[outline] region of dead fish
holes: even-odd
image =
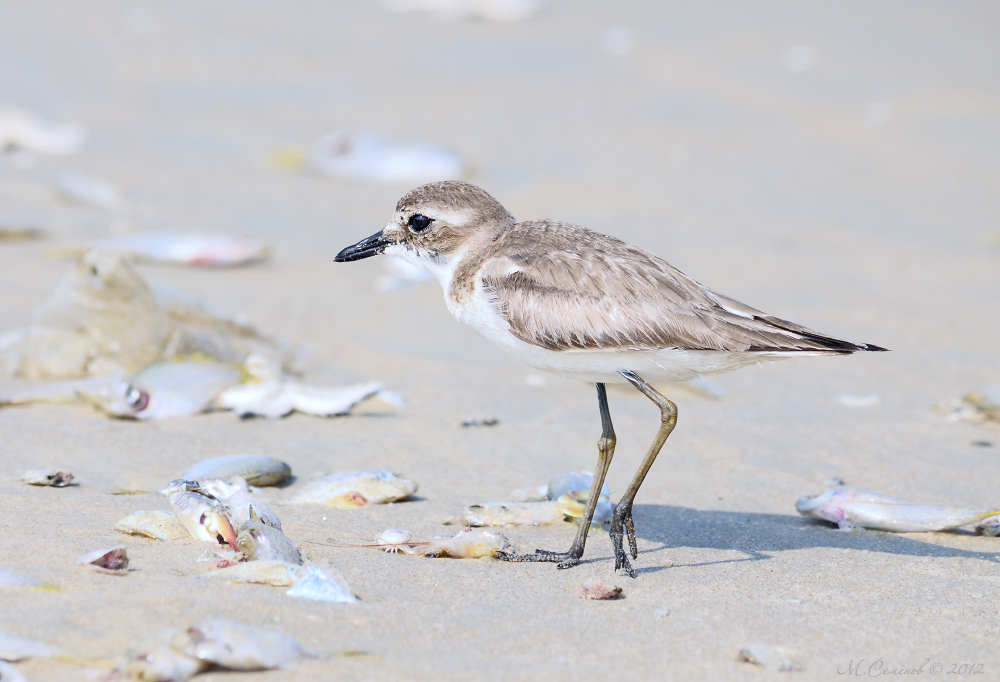
[[[348,472],[329,474],[308,484],[289,502],[294,504],[313,503],[337,509],[349,509],[371,504],[383,504],[405,499],[416,493],[417,485],[414,481],[388,471],[352,471]]]
[[[12,665],[4,661],[0,661],[0,682],[28,682],[27,678],[22,674]]]
[[[286,592],[287,596],[336,603],[353,603],[359,601],[345,583],[329,577],[322,571],[315,567],[311,567],[306,570],[305,575],[295,583],[293,587]]]
[[[26,637],[0,631],[0,660],[15,662],[26,659],[43,658],[50,658],[61,653],[58,648],[41,641]]]
[[[125,545],[115,545],[82,554],[75,562],[79,565],[88,566],[114,575],[127,575],[128,571],[129,561],[127,554],[127,549]]]
[[[275,586],[292,586],[306,575],[306,569],[301,565],[279,560],[262,559],[244,562],[214,570],[199,577],[219,579],[235,583],[248,583],[263,584]]]
[[[197,481],[205,490],[228,506],[229,497],[241,491],[247,491],[249,487],[245,480],[235,476],[228,480],[213,478],[202,478]]]
[[[23,110],[3,107],[0,111],[0,151],[7,149],[23,150],[47,155],[64,155],[76,153],[85,142],[87,135],[85,127],[80,124],[51,124]]]
[[[277,560],[295,564],[302,564],[302,559],[298,550],[294,545],[280,530],[256,521],[250,521],[242,525],[236,541],[236,546],[249,560]]]
[[[146,682],[182,682],[207,669],[210,663],[188,655],[173,647],[171,643],[178,634],[176,630],[165,630],[146,639],[128,655],[125,670],[129,678]]]
[[[199,540],[229,544],[234,550],[238,550],[235,533],[228,516],[228,511],[222,503],[202,489],[195,481],[175,480],[163,491],[166,496],[177,517],[184,525],[192,537]]]
[[[383,183],[420,183],[438,180],[458,179],[462,175],[463,165],[461,158],[455,153],[427,145],[408,144],[404,145],[389,144],[372,134],[340,131],[325,135],[319,140],[309,160],[309,169],[321,175]]]
[[[269,254],[269,248],[259,241],[234,235],[218,234],[136,233],[116,237],[86,246],[68,246],[57,249],[60,255],[76,258],[93,248],[113,250],[128,254],[139,261],[161,264],[194,266],[229,267],[244,265],[265,260]]]
[[[227,503],[231,511],[230,519],[237,533],[241,530],[244,525],[250,522],[259,522],[281,531],[281,523],[279,518],[268,505],[248,492],[244,491],[238,491],[229,497]]]
[[[31,470],[22,475],[22,481],[30,485],[38,486],[65,487],[71,483],[74,477],[71,472],[49,469],[39,469],[37,470]]]
[[[191,657],[229,669],[247,671],[283,668],[290,668],[309,655],[295,640],[276,631],[229,620],[208,618],[196,622],[183,633],[174,637],[172,641],[172,647]]]
[[[187,537],[189,532],[173,512],[156,510],[158,511],[138,511],[118,521],[114,527],[115,531],[131,535],[139,535],[163,541],[175,541]]]
[[[991,511],[923,505],[867,491],[839,488],[833,488],[817,496],[800,498],[796,504],[797,511],[804,516],[836,523],[841,530],[849,530],[857,527],[898,532],[915,532],[949,530],[974,523],[978,520],[997,514],[997,511]]]
[[[541,9],[543,3],[539,0],[387,0],[386,6],[390,11],[426,13],[440,21],[451,21],[465,19],[479,19],[503,23],[521,21],[531,18]]]
[[[239,383],[240,379],[239,369],[235,366],[208,360],[182,360],[155,363],[143,369],[126,381],[116,382],[112,390],[98,393],[80,393],[83,397],[111,416],[144,420],[191,416],[209,410],[213,406],[216,399],[226,388]]]
[[[582,599],[595,600],[610,600],[618,598],[622,593],[622,588],[618,586],[598,581],[583,584],[578,587],[575,595]]]
[[[70,379],[111,374],[116,371],[129,375],[159,361],[181,356],[202,356],[230,364],[242,363],[252,352],[272,357],[280,364],[291,361],[288,350],[263,336],[252,327],[221,316],[194,301],[153,291],[137,271],[126,254],[106,249],[95,249],[88,252],[60,282],[53,293],[36,312],[23,336],[8,349],[16,374],[29,379]]]
[[[509,544],[503,535],[480,529],[467,528],[453,537],[434,540],[424,551],[424,557],[478,558],[495,555],[506,548]]]
[[[466,525],[475,527],[490,526],[541,525],[561,522],[565,517],[563,510],[563,505],[558,502],[507,502],[488,504],[471,505],[465,509],[463,520]]]
[[[354,406],[379,392],[383,386],[375,381],[339,387],[326,387],[312,386],[294,382],[277,380],[270,382],[258,383],[250,382],[230,387],[219,396],[216,402],[217,407],[234,411],[241,418],[251,417],[282,418],[294,412],[323,417],[348,415]]]
[[[291,467],[287,464],[269,456],[241,454],[215,457],[201,461],[191,467],[182,477],[187,480],[200,480],[205,478],[228,479],[236,475],[245,480],[248,484],[261,487],[278,485],[288,480],[291,476]]]
[[[778,671],[799,671],[804,670],[803,658],[802,653],[796,650],[784,647],[774,647],[758,644],[750,644],[739,651],[737,660],[757,665],[767,670]]]
[[[58,192],[64,199],[114,213],[121,210],[123,202],[121,191],[113,183],[73,170],[68,170],[59,174],[56,185]]]

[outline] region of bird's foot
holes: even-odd
[[[557,569],[566,569],[578,564],[582,555],[582,551],[577,553],[572,547],[569,551],[563,552],[555,552],[546,550],[536,549],[534,553],[530,554],[517,554],[505,552],[499,552],[494,556],[498,559],[511,562],[540,562],[557,563]]]
[[[625,506],[619,504],[614,513],[609,534],[611,538],[615,556],[615,571],[623,568],[630,577],[635,578],[635,572],[624,549],[624,541],[626,533],[628,538],[630,554],[633,559],[637,558],[638,553],[633,520],[631,505]]]

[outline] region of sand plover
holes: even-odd
[[[572,224],[549,220],[519,222],[495,199],[479,187],[455,180],[418,186],[399,200],[393,218],[382,231],[338,252],[335,261],[346,262],[386,253],[428,270],[441,281],[449,311],[490,340],[535,368],[596,383],[602,427],[595,475],[578,534],[568,552],[537,551],[533,554],[500,556],[506,560],[555,562],[564,569],[580,561],[601,487],[614,453],[616,441],[604,384],[628,382],[654,402],[661,411],[661,425],[639,469],[615,509],[610,532],[616,567],[635,575],[623,545],[627,536],[631,558],[638,558],[631,508],[637,491],[677,420],[677,406],[652,388],[647,381],[682,381],[707,373],[726,371],[767,359],[808,355],[833,355],[886,349],[838,340],[766,314],[701,285],[656,256],[612,237]]]

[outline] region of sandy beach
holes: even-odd
[[[797,515],[794,503],[839,476],[850,486],[937,505],[996,508],[1000,426],[945,421],[932,406],[980,386],[1000,383],[1000,40],[1000,11],[993,3],[696,4],[552,0],[525,22],[449,21],[386,11],[378,2],[277,4],[252,1],[135,5],[105,1],[8,3],[0,27],[0,103],[89,128],[86,146],[73,156],[0,157],[0,225],[37,225],[45,240],[0,244],[0,333],[23,328],[72,263],[52,256],[52,247],[134,231],[227,232],[262,239],[273,251],[267,262],[231,270],[140,265],[142,276],[252,323],[261,331],[302,349],[303,377],[315,384],[376,380],[407,398],[403,407],[368,400],[347,417],[240,420],[227,411],[158,422],[116,421],[83,404],[0,408],[0,568],[59,586],[59,591],[0,588],[0,629],[64,648],[77,662],[35,659],[15,664],[30,681],[97,680],[147,635],[213,615],[278,629],[323,656],[291,670],[204,673],[195,680],[674,680],[841,679],[925,666],[909,678],[1000,679],[999,539],[964,531],[933,533],[844,532]],[[497,197],[518,219],[551,218],[575,222],[642,246],[718,292],[838,338],[881,345],[893,352],[786,361],[712,377],[725,396],[712,400],[680,387],[661,387],[679,406],[679,422],[636,499],[637,578],[614,574],[609,536],[594,532],[581,565],[562,572],[550,565],[413,557],[327,544],[362,544],[391,527],[425,539],[458,531],[442,522],[472,503],[499,502],[568,470],[594,470],[600,426],[593,386],[539,373],[507,356],[450,316],[436,281],[381,292],[384,262],[333,263],[337,251],[383,228],[408,185],[329,178],[281,167],[271,160],[276,150],[310,147],[334,130],[366,130],[393,141],[436,145],[460,153],[470,169],[464,177]],[[269,454],[291,465],[297,481],[262,495],[278,505],[318,474],[356,469],[391,469],[418,481],[416,500],[347,511],[301,506],[277,506],[286,534],[312,558],[337,568],[362,601],[334,604],[289,598],[281,588],[199,579],[203,542],[168,543],[117,534],[112,526],[134,510],[168,508],[156,491],[202,458],[239,453]],[[655,406],[628,386],[608,390],[619,446],[607,479],[615,499],[625,490],[659,422]],[[102,178],[122,189],[123,207],[112,213],[59,200],[54,179],[68,168]],[[566,523],[502,531],[519,551],[567,548],[577,527]],[[125,578],[76,567],[79,553],[122,542],[135,569]],[[804,670],[780,673],[736,660],[750,643],[795,649]],[[79,485],[61,489],[26,486],[19,476],[39,466],[68,469]],[[593,579],[623,587],[620,600],[584,601],[574,591]],[[462,428],[469,416],[496,417],[494,427]],[[863,407],[845,406],[840,396],[878,396]],[[0,393],[29,384],[22,378],[2,378]]]

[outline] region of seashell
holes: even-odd
[[[116,545],[85,553],[78,558],[76,562],[79,565],[89,566],[110,573],[118,575],[127,575],[129,563],[126,545]]]
[[[114,527],[115,531],[131,535],[139,535],[163,541],[175,541],[188,537],[188,532],[173,512],[156,510],[158,511],[138,511],[118,521]]]
[[[30,485],[56,487],[66,487],[71,483],[74,477],[71,472],[49,469],[39,469],[25,472],[22,476],[22,481]]]

